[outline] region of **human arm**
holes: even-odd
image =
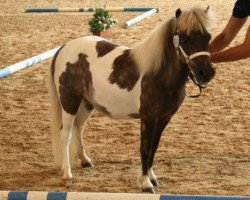
[[[211,61],[215,63],[222,62],[227,62],[234,61],[247,58],[250,57],[250,25],[248,28],[244,42],[241,44],[230,48],[223,51],[219,51],[217,52],[211,53]],[[216,43],[220,43],[219,41]]]
[[[211,53],[217,52],[222,50],[226,47],[228,46],[238,33],[239,31],[245,23],[247,19],[248,18],[238,18],[231,16],[231,17],[228,22],[228,23],[222,32],[217,36],[215,38],[209,45],[209,49]]]

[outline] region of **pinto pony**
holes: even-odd
[[[123,118],[139,118],[141,122],[141,141],[140,148],[142,168],[140,182],[143,192],[154,192],[154,187],[159,184],[152,168],[154,158],[162,132],[178,109],[185,98],[185,85],[190,74],[194,77],[197,83],[206,84],[213,78],[215,71],[209,57],[208,46],[211,37],[207,30],[210,23],[209,8],[205,9],[195,7],[189,10],[177,10],[174,17],[166,21],[153,31],[148,37],[131,48],[118,45],[99,37],[93,36],[88,36],[70,41],[61,48],[54,57],[51,68],[50,89],[52,113],[52,127],[55,165],[62,170],[63,185],[70,186],[72,182],[71,166],[75,166],[80,159],[82,167],[93,166],[91,159],[85,154],[82,138],[82,132],[86,121],[94,109],[106,115],[116,119]]]

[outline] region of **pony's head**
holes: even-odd
[[[203,9],[195,7],[190,10],[183,10],[178,9],[176,10],[175,23],[173,33],[173,44],[175,48],[180,60],[184,63],[188,65],[190,72],[193,76],[195,80],[198,84],[205,84],[213,78],[215,74],[215,69],[213,65],[210,61],[210,55],[208,51],[209,42],[212,36],[208,33],[207,29],[211,23],[211,19],[210,15],[209,8]]]

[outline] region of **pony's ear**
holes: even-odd
[[[175,14],[176,18],[180,18],[179,17],[181,14],[181,9],[179,8],[177,9]]]

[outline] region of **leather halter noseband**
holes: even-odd
[[[206,51],[202,51],[194,53],[188,56],[181,46],[180,44],[179,37],[178,33],[173,36],[173,43],[176,50],[178,56],[180,57],[180,52],[185,59],[186,64],[189,65],[190,60],[191,60],[197,57],[202,56],[209,56],[210,58],[210,53]],[[187,96],[191,98],[195,98],[200,96],[202,92],[202,89],[206,87],[206,85],[203,85],[199,83],[198,82],[196,79],[194,74],[190,68],[190,72],[189,76],[190,78],[194,83],[196,85],[199,87],[199,94],[194,95],[190,95],[186,93],[186,97]],[[213,65],[212,66],[215,68]]]

